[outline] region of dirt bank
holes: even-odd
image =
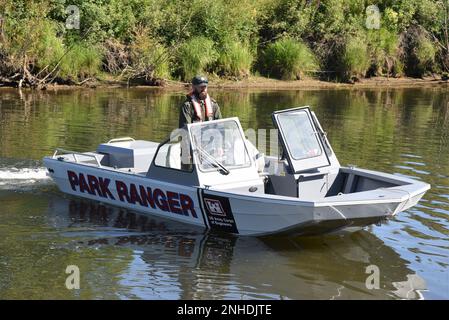
[[[306,79],[294,81],[286,81],[273,79],[262,77],[251,77],[242,80],[210,79],[209,84],[210,88],[237,90],[246,89],[277,90],[323,89],[354,88],[408,88],[428,86],[436,86],[449,87],[449,81],[443,80],[439,77],[415,78],[393,78],[379,77],[364,79],[354,83],[343,83],[310,79]],[[189,87],[189,83],[175,81],[169,80],[164,82],[163,86],[146,86],[129,84],[124,81],[109,81],[94,80],[96,81],[87,82],[80,86],[76,85],[64,85],[52,84],[47,86],[45,90],[60,90],[86,88],[125,88],[127,87],[153,89],[174,90],[183,90]],[[0,82],[0,89],[3,87]]]

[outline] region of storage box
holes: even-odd
[[[147,171],[150,165],[158,146],[158,143],[141,140],[136,140],[134,141],[128,141],[109,143],[100,144],[97,149],[97,153],[107,154],[109,159],[108,166],[116,168],[133,168],[138,171]]]

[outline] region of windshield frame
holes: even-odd
[[[283,155],[294,173],[309,172],[307,171],[316,170],[322,167],[326,167],[331,165],[328,152],[324,146],[323,139],[320,135],[317,127],[319,123],[317,119],[313,122],[312,113],[309,106],[305,106],[303,107],[298,107],[276,111],[272,113],[273,124],[278,131],[278,137],[281,145],[284,151]],[[285,133],[285,128],[281,124],[278,117],[283,114],[287,115],[298,111],[302,111],[306,113],[309,121],[313,130],[314,134],[317,139],[321,153],[315,156],[299,159],[295,159],[292,154],[291,150],[286,140]]]
[[[216,160],[232,173],[233,170],[237,170],[247,168],[254,166],[254,162],[252,158],[249,153],[246,143],[246,139],[244,134],[240,123],[238,117],[233,117],[231,118],[221,119],[217,120],[213,120],[205,122],[197,122],[187,125],[191,147],[193,152],[194,160],[194,164],[198,170],[204,173],[217,172],[218,168],[214,167],[210,168],[204,168],[199,159],[198,154],[202,152],[197,148],[203,149],[201,145],[197,146],[194,138],[194,134],[192,129],[199,127],[209,126],[209,125],[227,122],[231,122],[235,123],[236,129],[243,143],[244,148],[248,161],[241,165],[232,165],[221,163],[223,162],[217,159]]]
[[[287,148],[290,155],[293,160],[303,160],[316,158],[321,157],[324,151],[319,138],[317,135],[318,133],[311,118],[306,110],[302,109],[293,111],[289,116],[287,113],[281,113],[277,115],[277,120],[279,124],[279,129],[284,137],[285,145]],[[319,149],[319,153],[311,156],[306,155],[301,157],[295,157],[296,154],[293,149],[292,141],[288,138],[289,136],[283,125],[282,126],[283,117],[289,118],[295,114],[299,114],[303,115],[307,118],[309,126],[312,131],[314,142]]]

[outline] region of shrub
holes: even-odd
[[[286,80],[298,79],[302,78],[305,74],[309,74],[319,68],[318,62],[315,56],[309,48],[302,42],[289,38],[285,38],[276,41],[268,46],[263,55],[263,67],[268,76],[272,76]]]
[[[2,50],[17,70],[22,69],[25,59],[27,67],[30,67],[36,71],[39,71],[47,66],[50,68],[54,67],[64,52],[63,38],[57,36],[57,28],[54,22],[33,17],[28,22],[19,26],[12,21],[6,20],[2,44]]]
[[[249,76],[251,67],[254,59],[252,54],[248,46],[238,42],[227,42],[223,47],[219,59],[218,58],[219,71],[223,74],[227,76],[232,76],[240,78]]]
[[[403,66],[399,54],[399,37],[394,33],[382,28],[379,30],[373,30],[368,32],[368,41],[371,63],[370,74],[376,76],[381,75],[392,76],[397,76],[402,74]]]
[[[35,36],[36,36],[34,44],[30,48],[28,54],[34,60],[36,68],[41,69],[47,67],[47,65],[51,72],[51,68],[55,67],[59,60],[64,54],[64,46],[62,37],[57,37],[57,32],[56,28],[54,24],[48,21],[44,21],[38,24],[34,31]]]
[[[103,45],[103,50],[104,54],[103,61],[103,70],[112,74],[116,75],[121,73],[126,67],[130,65],[130,59],[128,46],[121,42],[115,39],[108,39]]]
[[[170,56],[168,51],[158,40],[148,36],[148,32],[145,30],[138,30],[135,34],[134,40],[129,47],[130,55],[130,60],[132,68],[141,76],[144,76],[147,80],[151,78],[168,78],[170,75]]]
[[[106,41],[103,45],[104,52],[103,65],[104,70],[113,74],[123,76],[129,80],[139,80],[145,83],[152,83],[152,80],[170,78],[170,73],[171,59],[168,49],[157,40],[151,36],[147,28],[136,28],[133,33],[133,39],[129,45],[123,43],[114,39]]]
[[[435,62],[435,57],[437,50],[433,42],[425,36],[422,36],[417,39],[417,44],[415,48],[414,53],[418,62],[416,66],[419,74],[424,75],[428,71],[433,71]]]
[[[178,52],[178,59],[180,67],[180,73],[183,80],[188,81],[197,74],[205,73],[210,65],[217,61],[217,53],[214,48],[214,44],[212,40],[200,36],[192,38],[183,44],[180,48]]]
[[[94,46],[81,43],[76,43],[69,47],[66,55],[62,59],[59,68],[59,72],[60,77],[65,78],[69,78],[73,80],[84,79],[97,75],[101,65],[102,60],[102,56],[98,48]]]
[[[365,76],[368,69],[370,65],[368,54],[368,49],[366,41],[361,37],[354,36],[347,38],[344,48],[342,56],[341,71],[343,78],[348,81],[351,80],[356,80],[360,78]]]
[[[416,27],[412,27],[402,34],[401,48],[403,52],[403,59],[405,63],[407,75],[421,77],[429,72],[436,71],[437,67],[435,57],[438,51],[433,41],[429,39],[427,33],[420,28]]]

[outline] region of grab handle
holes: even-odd
[[[135,139],[131,137],[120,137],[122,138],[117,138],[109,140],[107,143],[120,142],[131,141],[135,141]]]

